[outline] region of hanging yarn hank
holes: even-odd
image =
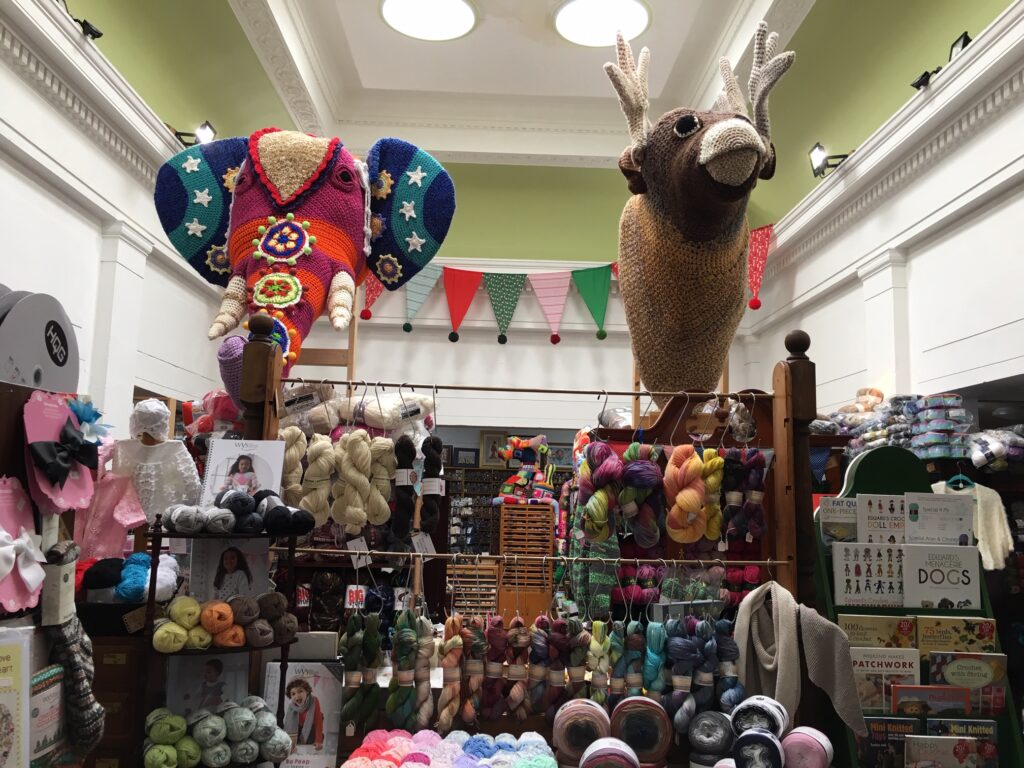
[[[641,622],[634,620],[629,622],[626,628],[625,639],[626,651],[624,655],[625,663],[626,696],[638,696],[643,694],[643,664],[646,652],[646,641],[644,628]]]
[[[416,621],[417,641],[417,651],[414,669],[414,678],[416,686],[415,719],[413,724],[407,726],[409,730],[414,731],[429,728],[434,712],[434,700],[432,695],[430,679],[430,663],[434,653],[433,624],[427,616],[420,616]]]
[[[589,443],[586,449],[586,457],[580,469],[580,497],[584,498],[583,525],[584,532],[590,542],[602,542],[608,539],[615,527],[612,513],[617,503],[617,497],[623,471],[622,461],[608,444],[603,442]]]
[[[456,613],[446,618],[440,664],[443,671],[443,687],[438,699],[437,706],[438,717],[436,727],[438,733],[445,734],[451,729],[455,718],[460,711],[461,675],[461,667],[464,650],[462,634],[463,622],[462,616]]]
[[[538,714],[544,711],[546,704],[548,684],[548,675],[552,650],[549,642],[550,638],[551,623],[548,615],[540,614],[534,621],[530,628],[531,634],[531,647],[529,659],[528,682],[527,687],[531,712]]]
[[[666,498],[673,503],[666,516],[666,529],[670,538],[679,543],[693,543],[703,537],[706,529],[706,519],[704,515],[704,501],[703,462],[691,444],[678,445],[673,449],[664,473],[664,489]]]
[[[748,543],[762,538],[766,530],[765,516],[763,501],[765,489],[764,482],[766,471],[766,463],[764,453],[754,447],[744,452],[743,463],[747,476],[744,486],[745,498],[743,509],[743,514],[747,521]]]
[[[507,656],[508,636],[504,626],[504,619],[499,615],[489,617],[487,624],[486,636],[488,645],[485,666],[485,675],[483,683],[483,715],[486,720],[498,720],[503,715],[505,702],[504,695],[503,666]]]
[[[744,686],[739,682],[737,664],[739,657],[739,647],[732,635],[734,628],[733,622],[726,619],[720,619],[715,622],[715,637],[719,662],[719,667],[717,671],[716,694],[717,707],[724,713],[731,713],[736,706],[746,698]]]
[[[706,524],[704,538],[711,542],[717,542],[721,537],[723,529],[723,515],[720,503],[721,490],[724,477],[725,460],[716,449],[708,448],[703,451],[702,459],[703,463],[702,478],[705,486],[704,513]]]
[[[394,477],[397,465],[397,461],[394,450],[394,442],[391,438],[375,437],[370,442],[371,464],[371,484],[370,493],[367,504],[367,516],[370,523],[378,526],[387,523],[391,515],[389,501],[391,493],[391,481]]]
[[[628,661],[626,654],[625,637],[625,624],[620,621],[614,621],[609,636],[609,663],[610,677],[607,704],[609,710],[614,709],[615,705],[625,696],[625,672]]]
[[[307,448],[307,438],[300,427],[292,425],[281,430],[279,436],[285,443],[284,461],[282,475],[282,497],[288,506],[298,506],[301,501],[303,494],[301,482],[303,471],[302,460],[306,454]]]
[[[592,639],[591,633],[586,630],[582,622],[577,617],[571,617],[568,622],[568,632],[570,640],[570,651],[567,674],[568,678],[566,691],[568,699],[583,698],[589,698],[589,693],[586,682],[586,662]]]
[[[342,723],[355,721],[362,706],[362,664],[364,628],[362,617],[357,611],[352,611],[346,626],[346,631],[338,639],[338,652],[342,659],[344,670],[345,703],[341,712]]]
[[[302,482],[302,497],[299,506],[312,514],[317,526],[322,526],[328,521],[330,514],[328,503],[330,488],[330,479],[335,470],[335,453],[330,438],[325,435],[314,434],[310,440],[307,449],[307,466]]]
[[[659,622],[651,622],[647,625],[645,656],[642,668],[643,683],[649,697],[656,701],[661,702],[661,694],[665,687],[663,671],[666,661],[665,647],[666,641],[666,633],[664,625]]]
[[[468,622],[464,621],[462,629],[465,686],[460,714],[462,721],[467,725],[476,725],[481,711],[481,691],[484,675],[484,660],[487,648],[483,618],[475,615]]]
[[[385,708],[390,721],[395,728],[404,728],[411,718],[415,722],[416,691],[414,673],[417,658],[418,638],[416,627],[416,615],[412,610],[406,609],[399,614],[394,626],[395,632],[392,655],[393,661],[393,674],[389,689],[389,693]]]
[[[603,706],[607,703],[608,695],[608,678],[610,666],[610,639],[608,635],[608,624],[601,620],[594,620],[592,624],[591,639],[586,659],[586,669],[591,672],[590,695],[591,700]]]
[[[420,529],[426,532],[432,532],[436,527],[440,516],[439,503],[440,493],[428,493],[428,488],[432,487],[432,483],[427,481],[436,481],[441,475],[443,467],[442,462],[443,441],[435,435],[431,435],[424,440],[421,447],[424,456],[423,473],[423,491],[420,518]]]
[[[623,488],[619,496],[620,507],[638,546],[644,549],[654,548],[660,543],[662,532],[660,519],[664,510],[663,474],[658,462],[661,452],[660,447],[633,442],[622,455],[625,461],[622,477]]]
[[[354,536],[359,535],[368,521],[367,508],[371,486],[370,480],[371,467],[370,439],[366,430],[360,429],[342,435],[335,447],[335,458],[339,477],[331,489],[334,500],[331,510],[332,517],[345,526],[345,533]]]
[[[381,616],[376,613],[368,613],[364,619],[361,665],[362,685],[360,691],[362,702],[361,707],[352,719],[363,728],[369,727],[376,718],[380,705],[381,689],[377,682],[378,669],[383,665],[383,659],[381,643]]]
[[[527,665],[529,658],[531,643],[531,633],[521,616],[517,614],[510,621],[507,633],[508,686],[506,696],[506,709],[522,723],[530,713],[530,702],[527,692]]]
[[[391,523],[391,530],[395,539],[399,541],[407,541],[410,535],[412,522],[415,509],[415,494],[413,486],[396,484],[395,491],[395,508]],[[416,456],[416,447],[409,435],[402,435],[395,443],[396,470],[412,470]]]
[[[546,712],[546,717],[549,724],[553,723],[555,714],[567,699],[565,672],[570,660],[570,643],[567,620],[558,617],[552,624],[549,640],[550,666],[548,672],[548,690]]]

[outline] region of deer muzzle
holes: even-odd
[[[708,128],[702,139],[698,158],[698,162],[706,168],[715,181],[731,186],[740,186],[749,180],[761,159],[765,154],[765,145],[751,123],[739,118],[730,118],[717,123]]]

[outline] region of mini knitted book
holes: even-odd
[[[226,287],[223,303],[208,333],[212,340],[234,329],[247,313],[264,312],[275,318],[275,337],[290,369],[315,321],[325,310],[336,330],[344,329],[351,319],[355,289],[371,271],[389,291],[406,283],[436,255],[447,233],[455,208],[454,186],[446,170],[424,150],[397,138],[382,138],[370,149],[365,163],[351,155],[337,138],[316,137],[267,127],[246,138],[232,138],[189,147],[161,166],[155,187],[155,203],[164,231],[183,257],[205,280]]]

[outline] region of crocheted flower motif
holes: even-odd
[[[261,307],[272,306],[278,308],[288,307],[298,303],[301,299],[302,293],[302,287],[298,278],[293,275],[282,273],[271,273],[259,279],[253,287],[253,302]]]
[[[371,242],[375,241],[382,235],[386,228],[386,223],[384,218],[380,213],[372,215],[370,224],[371,234]]]
[[[231,271],[230,261],[224,245],[213,245],[207,250],[206,257],[206,265],[212,272],[220,274],[229,274]]]
[[[379,173],[377,181],[372,186],[372,196],[376,199],[382,200],[387,198],[391,192],[394,184],[394,180],[388,171],[384,170]]]
[[[389,284],[397,283],[402,277],[402,267],[397,258],[390,254],[385,254],[378,259],[376,272],[379,279],[382,283]]]
[[[306,231],[309,226],[308,222],[298,223],[289,219],[274,223],[264,231],[255,258],[266,258],[268,262],[286,262],[294,265],[298,256],[311,250],[308,243],[313,242],[314,238],[309,237]]]
[[[223,185],[228,192],[233,192],[235,187],[235,182],[237,174],[240,170],[240,166],[236,166],[234,167],[228,167],[222,177]]]

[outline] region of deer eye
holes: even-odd
[[[685,138],[692,135],[702,128],[700,121],[696,115],[685,115],[678,119],[673,128],[674,133],[681,138]]]

